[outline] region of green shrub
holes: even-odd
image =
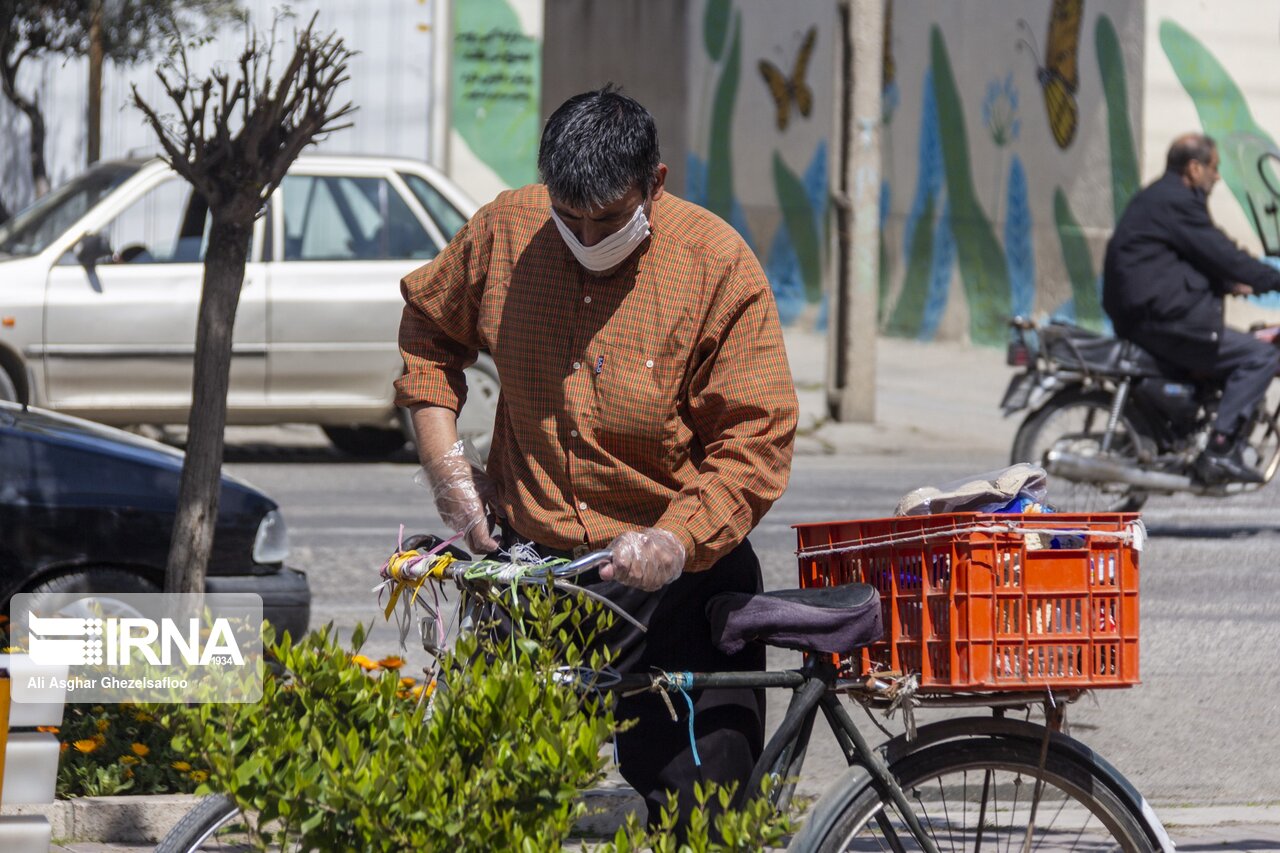
[[[400,678],[395,660],[381,666],[359,654],[364,632],[357,627],[351,651],[338,644],[329,626],[294,644],[287,638],[271,646],[285,674],[264,679],[264,697],[257,704],[168,706],[160,710],[176,733],[175,746],[209,768],[209,781],[200,790],[230,794],[245,813],[248,832],[254,845],[326,850],[487,850],[542,851],[559,849],[586,810],[579,793],[604,778],[603,746],[615,728],[613,717],[596,697],[567,688],[554,677],[564,665],[600,667],[600,659],[584,660],[568,638],[582,636],[586,607],[555,609],[547,599],[532,598],[523,623],[533,638],[494,644],[468,635],[445,661],[430,703],[418,701],[414,692],[423,688]],[[721,820],[726,845],[709,845],[709,827],[694,827],[687,850],[757,850],[783,832],[766,807],[759,805]],[[602,850],[675,849],[670,839],[650,838],[634,819]],[[727,802],[728,792],[706,793]]]

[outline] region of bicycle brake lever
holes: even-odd
[[[556,579],[569,579],[610,562],[613,556],[612,552],[606,549],[587,554],[567,564],[553,568],[550,572],[551,576]]]

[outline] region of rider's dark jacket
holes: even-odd
[[[1223,328],[1223,298],[1235,282],[1247,283],[1258,293],[1280,289],[1280,273],[1257,260],[1234,244],[1211,220],[1203,191],[1186,186],[1176,173],[1170,172],[1135,195],[1125,210],[1106,248],[1102,302],[1119,336],[1152,335],[1174,339],[1196,354],[1192,360],[1212,365]]]

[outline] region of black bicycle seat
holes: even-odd
[[[867,584],[852,583],[834,587],[778,590],[760,593],[724,592],[713,596],[706,605],[706,613],[711,624],[715,646],[727,654],[735,654],[751,641],[805,652],[847,654],[878,640],[883,632],[880,598],[875,588]]]

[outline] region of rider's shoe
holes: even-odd
[[[1204,485],[1216,485],[1232,482],[1260,484],[1266,481],[1262,473],[1245,462],[1243,458],[1243,447],[1238,443],[1227,453],[1216,453],[1207,447],[1194,462],[1194,470],[1197,480]]]

